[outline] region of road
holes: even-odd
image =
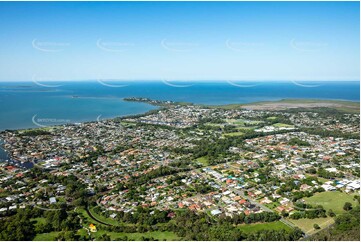
[[[258,206],[263,210],[269,212],[274,212],[273,210],[256,201],[252,199],[248,196],[245,195],[243,190],[239,190],[234,188],[227,188],[232,191],[236,194],[248,200],[252,203]],[[279,220],[288,226],[292,228],[295,228],[296,226],[290,222],[283,218],[282,218]]]

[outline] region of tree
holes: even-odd
[[[77,232],[71,231],[61,231],[56,238],[56,240],[65,241],[74,241],[78,240],[80,236],[75,233]]]
[[[337,216],[336,215],[331,208],[330,210],[329,208],[328,212],[328,216],[333,217]]]
[[[313,226],[315,230],[316,228],[316,230],[320,229],[320,226],[318,224],[314,224]]]
[[[344,210],[347,211],[351,210],[352,208],[352,204],[350,202],[346,202],[343,207]]]
[[[6,241],[12,240],[21,241],[27,240],[31,240],[34,238],[35,234],[35,229],[34,225],[32,221],[30,221],[31,217],[31,215],[25,210],[20,210],[17,214],[11,217],[7,218],[1,220],[0,233],[0,240],[3,241],[8,240]]]
[[[282,217],[288,217],[289,213],[288,213],[284,210],[283,209],[281,213]]]
[[[111,239],[109,235],[105,233],[106,234],[103,234],[100,238],[101,240],[106,241],[110,241]]]

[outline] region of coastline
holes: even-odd
[[[340,111],[347,112],[356,113],[360,113],[360,101],[343,100],[329,99],[314,99],[316,98],[309,99],[301,98],[299,99],[295,98],[291,98],[281,99],[273,101],[262,101],[246,103],[223,104],[217,105],[197,104],[189,102],[181,102],[167,101],[153,100],[148,98],[136,97],[132,97],[130,98],[123,98],[124,101],[137,102],[141,102],[156,106],[162,107],[172,105],[191,105],[207,107],[214,108],[222,108],[227,109],[240,108],[254,110],[261,110],[284,111],[289,109],[298,108],[333,108]]]
[[[69,123],[65,124],[51,125],[44,127],[27,128],[13,129],[8,131],[17,132],[22,132],[38,130],[43,131],[50,129],[54,129],[66,125],[78,125],[88,123],[94,123],[108,120],[134,118],[145,116],[166,108],[174,106],[196,106],[204,108],[235,109],[245,109],[257,111],[281,111],[299,112],[312,111],[321,112],[328,109],[334,110],[341,113],[360,113],[360,102],[339,100],[311,99],[304,99],[306,98],[298,99],[294,98],[286,99],[282,99],[274,101],[266,101],[254,102],[243,104],[238,103],[234,104],[218,105],[197,104],[188,102],[183,102],[155,100],[143,97],[129,97],[125,98],[121,98],[122,101],[127,102],[139,102],[148,104],[157,108],[137,114],[117,116],[115,117],[99,120],[99,116],[97,119],[78,123]],[[4,147],[5,142],[1,137],[2,133],[7,130],[2,130],[0,133],[0,163],[4,163],[21,167],[25,169],[32,168],[35,164],[31,162],[24,163],[13,159]]]
[[[103,120],[108,120],[120,118],[126,118],[146,115],[150,112],[153,112],[171,105],[183,105],[181,106],[190,105],[201,106],[205,108],[238,109],[277,111],[284,111],[290,109],[331,108],[342,112],[351,113],[360,113],[360,101],[359,101],[328,99],[319,99],[311,98],[313,99],[299,98],[301,99],[293,98],[281,99],[273,101],[262,101],[246,103],[223,104],[217,105],[198,104],[189,102],[183,102],[155,100],[143,97],[128,97],[124,98],[119,98],[123,101],[128,102],[139,102],[148,104],[158,108],[148,111],[135,114],[128,114],[102,119]],[[87,121],[67,123],[55,125],[50,125],[45,127],[21,128],[0,130],[0,134],[6,130],[16,131],[40,129],[58,127],[64,125],[75,125],[85,123],[97,122],[101,120],[96,119]]]

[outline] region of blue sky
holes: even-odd
[[[158,79],[179,80],[359,80],[360,50],[359,2],[182,2],[99,2],[39,2],[33,3],[25,2],[0,2],[0,81],[25,81],[34,78],[41,80],[131,79],[150,80]]]

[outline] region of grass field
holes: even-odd
[[[291,128],[295,127],[292,125],[280,123],[273,124],[274,127],[285,127],[290,128],[293,127]]]
[[[152,238],[152,237],[157,240],[178,240],[182,239],[172,232],[166,231],[162,232],[158,231],[147,232],[143,233],[124,233],[120,232],[120,233],[101,230],[98,231],[90,234],[97,239],[98,241],[103,234],[108,234],[111,238],[113,240],[117,240],[115,239],[127,236],[129,240],[135,240],[137,241],[142,240],[142,237],[147,238]],[[38,234],[36,236],[33,240],[36,241],[55,241],[56,238],[60,232],[52,232],[48,233]],[[81,229],[76,233],[79,235],[85,235],[88,233],[84,230],[86,229]]]
[[[162,231],[156,231],[141,233],[135,233],[111,232],[103,230],[98,230],[97,232],[91,233],[92,237],[96,239],[96,240],[100,240],[103,234],[108,234],[111,238],[113,240],[127,236],[129,240],[135,240],[137,241],[142,240],[145,238],[153,238],[156,240],[179,240],[182,239],[174,233],[169,231],[160,232]],[[54,241],[60,232],[51,232],[47,233],[37,234],[33,241]],[[99,223],[90,217],[85,210],[86,209],[77,208],[77,212],[81,213],[85,218],[83,222],[83,226],[88,227],[91,222],[98,227]],[[119,225],[119,222],[110,218],[107,218],[101,215],[97,214],[92,210],[95,208],[90,208],[92,215],[101,221],[105,222],[109,224]],[[31,220],[37,223],[44,223],[46,222],[45,218],[35,218]],[[87,235],[87,231],[83,228],[78,230],[77,235]]]
[[[100,240],[101,236],[105,234],[109,235],[111,238],[111,240],[116,240],[120,238],[128,237],[129,240],[133,240],[138,241],[142,240],[142,237],[147,238],[153,238],[157,240],[178,240],[182,239],[172,232],[166,231],[162,232],[158,231],[147,232],[143,233],[131,233],[115,232],[111,232],[103,230],[98,230],[97,232],[93,233],[91,233],[91,236],[97,240]],[[80,235],[86,235],[87,233],[85,229],[80,229],[77,234]]]
[[[274,209],[282,204],[278,203],[280,202],[273,202],[269,204],[264,204],[265,206],[271,209]]]
[[[353,200],[353,198],[354,194],[348,194],[336,191],[328,191],[330,192],[326,192],[318,193],[313,196],[308,198],[304,198],[304,199],[308,204],[315,205],[322,205],[325,209],[327,211],[331,208],[336,214],[340,214],[344,212],[343,207],[345,203],[345,202],[349,202],[355,206],[357,202]]]
[[[229,124],[239,126],[244,126],[245,124],[246,123],[250,125],[257,125],[261,123],[263,123],[263,121],[253,120],[237,119],[226,119],[226,122]]]
[[[45,224],[46,224],[46,219],[41,217],[37,217],[39,218],[32,218],[31,221],[36,221],[37,225],[38,223]]]
[[[88,226],[91,223],[95,224],[93,225],[98,225],[99,223],[90,217],[87,213],[85,209],[77,207],[77,212],[81,214],[82,216],[83,214],[84,220],[83,219],[84,225]]]
[[[239,125],[243,126],[244,124],[244,120],[242,119],[226,119],[226,122],[233,125]]]
[[[321,229],[323,229],[328,226],[334,223],[334,219],[329,217],[325,218],[321,218],[309,219],[303,219],[295,220],[289,219],[289,220],[307,234],[309,235],[314,233],[320,230],[315,230],[313,227],[314,224],[318,224],[319,225]]]
[[[110,218],[108,218],[100,214],[97,214],[94,210],[95,207],[93,207],[89,209],[91,213],[94,217],[100,221],[101,221],[108,224],[115,225],[115,226],[120,225],[120,223],[114,219]]]
[[[266,223],[248,224],[243,224],[238,226],[238,227],[242,232],[249,233],[267,229],[270,230],[279,230],[284,229],[290,231],[291,229],[291,228],[280,221],[277,221],[273,222]]]
[[[240,136],[244,134],[243,132],[234,132],[230,133],[225,133],[224,136],[234,137],[235,136]]]
[[[209,165],[208,160],[208,158],[204,156],[202,157],[196,159],[196,160],[201,163],[205,166],[208,166]]]
[[[123,233],[111,232],[103,230],[98,230],[97,232],[93,233],[91,233],[93,237],[95,237],[98,241],[102,235],[106,233],[110,236],[112,240],[116,240],[118,238],[126,236],[131,240],[135,240],[137,241],[142,240],[142,237],[146,238],[150,238],[152,237],[157,240],[178,240],[182,239],[172,232],[167,231],[163,232],[159,231],[155,231],[142,233]],[[99,220],[105,222],[109,224],[119,225],[119,222],[110,218],[105,218],[104,216],[97,214],[92,210],[95,208],[90,208],[90,210],[93,216]],[[90,217],[84,209],[79,209],[78,207],[78,212],[82,214],[86,219],[86,222],[82,225],[87,226],[91,223],[93,223],[96,227],[100,224]],[[83,235],[87,233],[84,229],[80,229],[78,232],[79,235]],[[50,236],[48,240],[52,240],[50,238]]]
[[[228,104],[224,105],[204,105],[205,107],[216,108],[226,109],[230,110],[235,109],[240,109],[242,108],[242,104]]]
[[[142,240],[142,237],[147,238],[152,238],[152,237],[157,240],[178,240],[180,239],[177,235],[172,232],[163,231],[165,232],[156,231],[141,233],[122,233],[110,232],[104,231],[106,232],[98,231],[99,235],[103,235],[101,234],[106,233],[111,237],[112,240],[116,240],[117,238],[126,236],[129,238],[127,239],[138,241]]]
[[[60,232],[51,232],[49,233],[37,234],[35,238],[32,240],[37,241],[55,241],[55,239]]]

